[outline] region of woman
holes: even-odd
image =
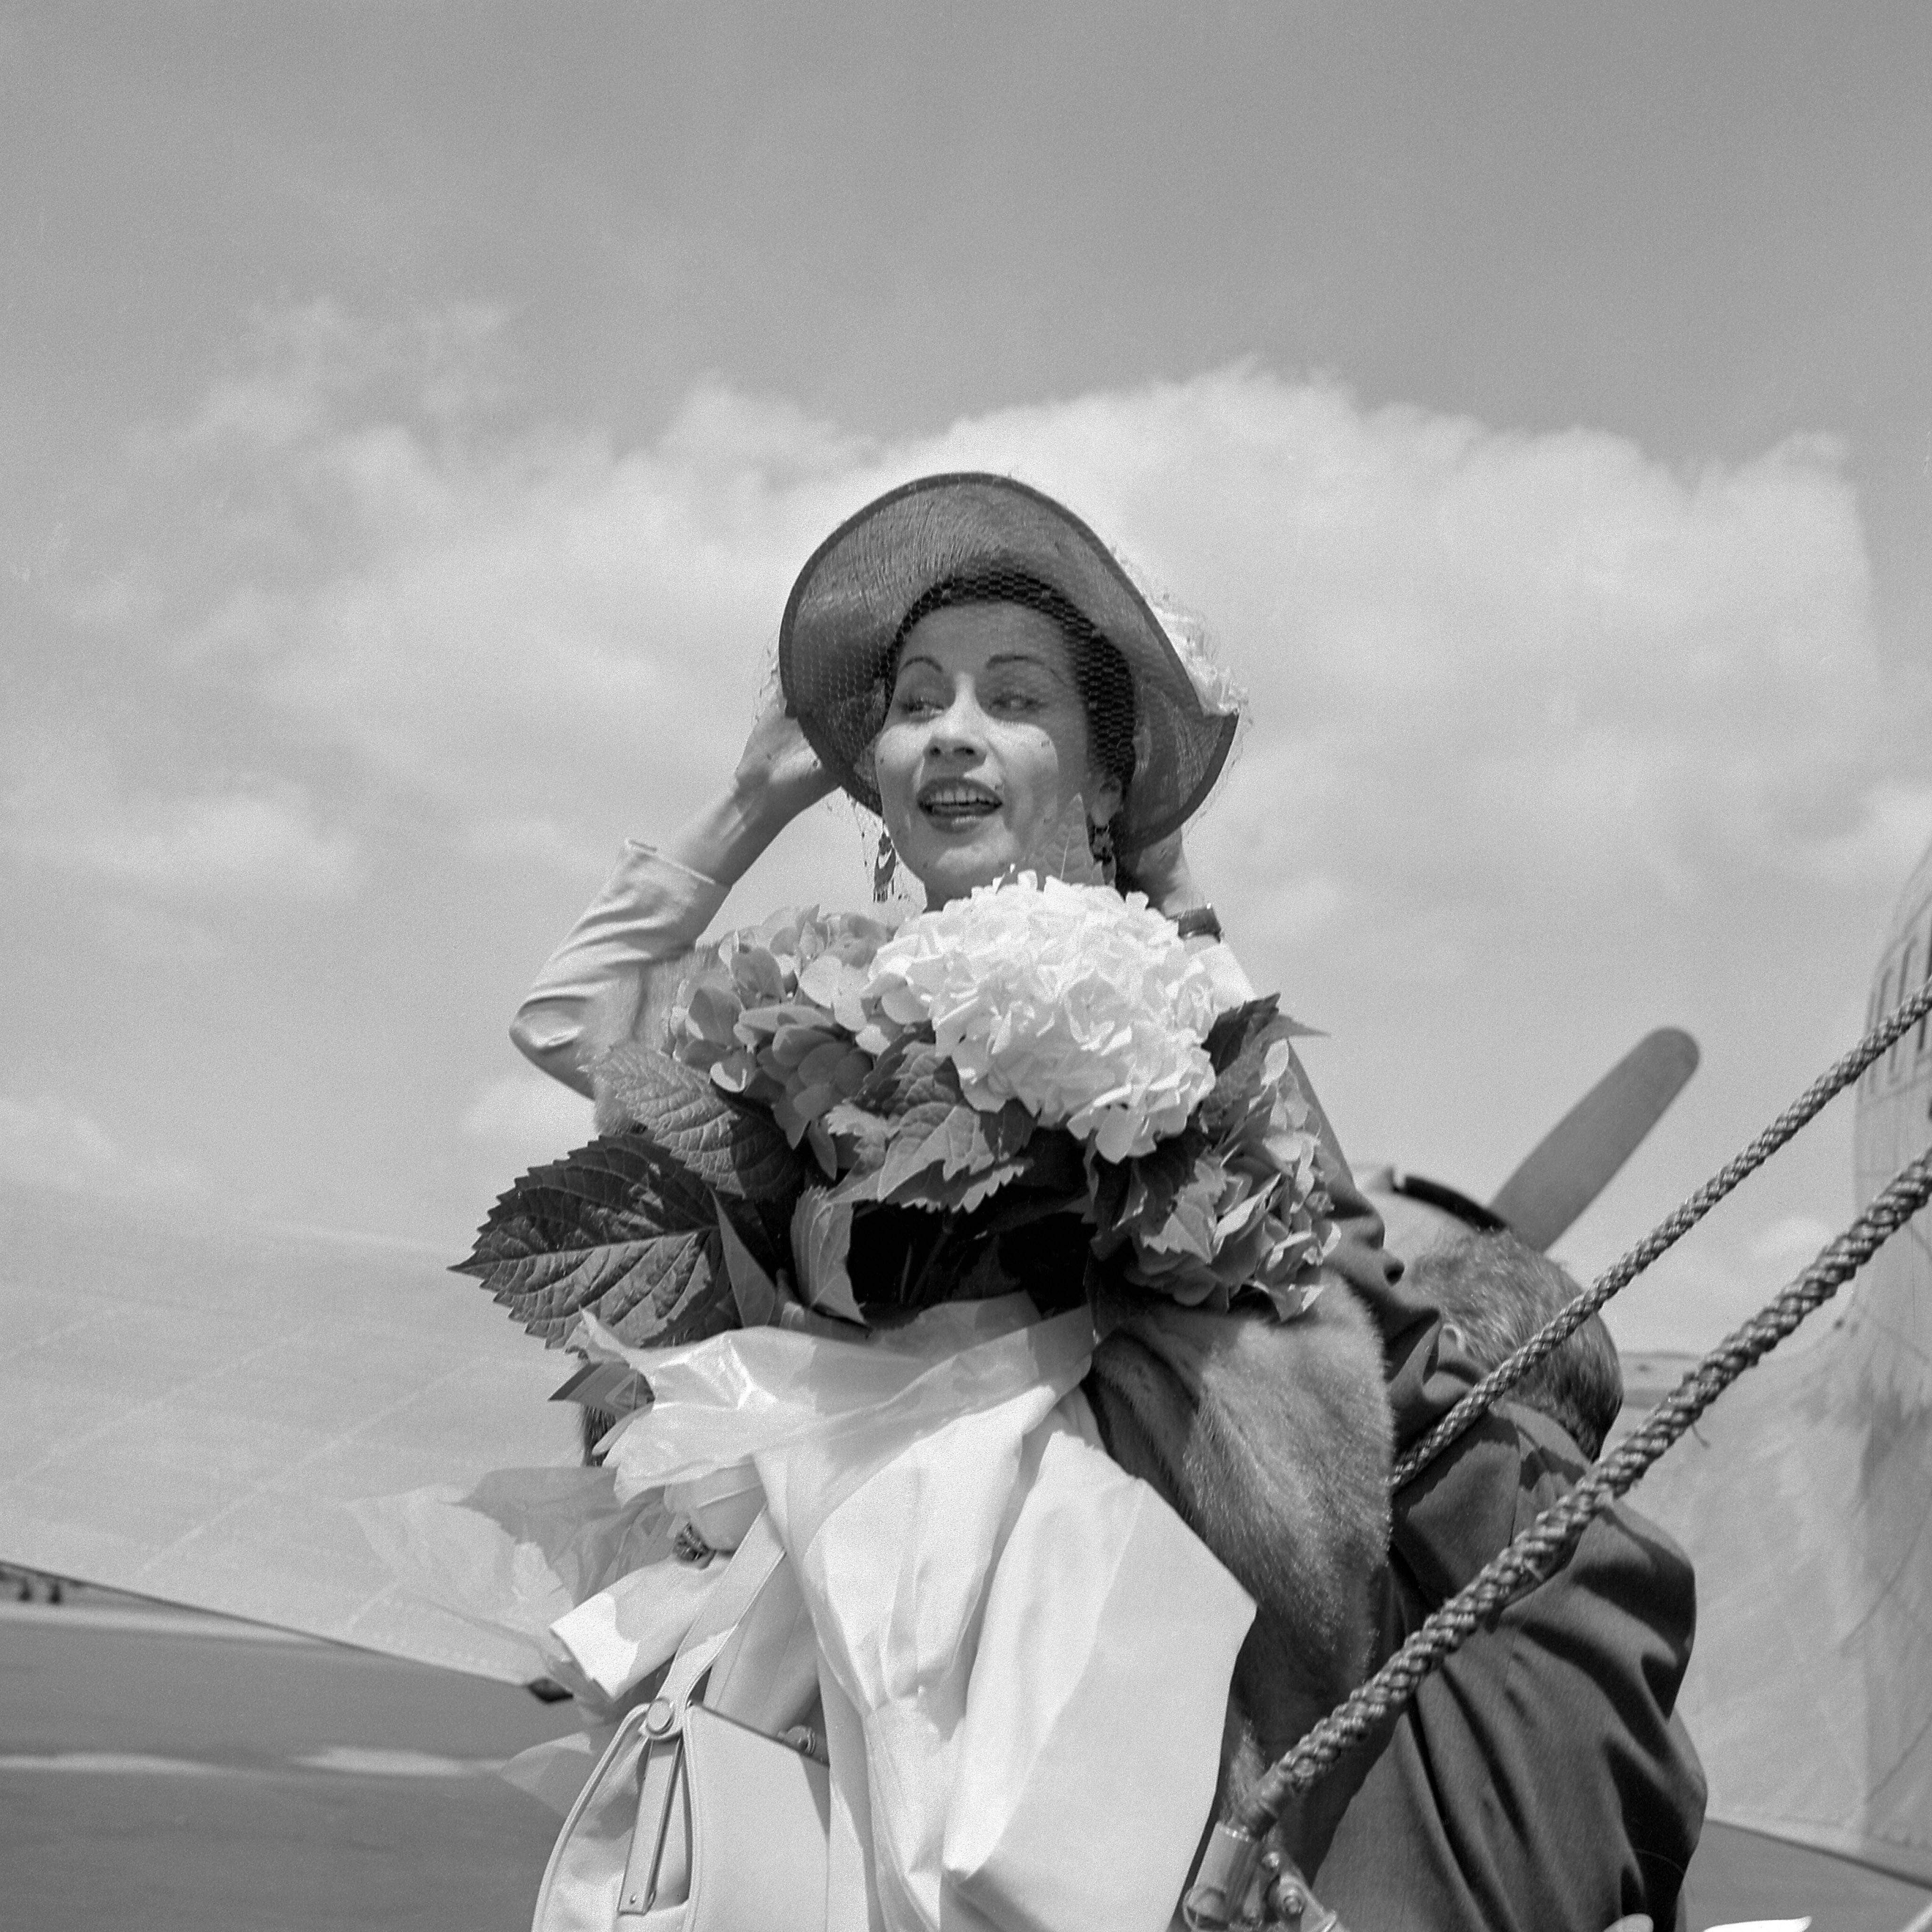
[[[594,1061],[611,1044],[651,1030],[649,1012],[736,880],[798,813],[841,787],[884,819],[884,870],[904,862],[937,906],[1028,861],[1064,868],[1067,851],[1048,850],[1078,808],[1078,831],[1097,864],[1113,863],[1122,890],[1138,876],[1164,909],[1219,935],[1188,874],[1178,833],[1218,778],[1238,726],[1238,700],[1172,618],[1165,624],[1098,539],[1051,500],[999,477],[928,478],[878,500],[832,534],[802,572],[787,607],[778,646],[782,692],[756,723],[729,784],[659,848],[632,844],[602,893],[538,975],[512,1028],[515,1043],[544,1070],[588,1094]],[[951,797],[932,789],[955,778],[965,788]],[[1118,870],[1130,853],[1139,874]]]
[[[1178,628],[1161,618],[1094,534],[1051,499],[997,476],[926,478],[868,506],[820,547],[791,593],[780,636],[782,698],[758,720],[728,788],[661,848],[629,845],[607,886],[539,975],[512,1029],[518,1046],[545,1070],[588,1094],[603,1051],[658,1029],[688,955],[736,880],[796,813],[841,786],[884,820],[881,870],[902,863],[940,905],[1024,867],[1139,884],[1201,944],[1217,942],[1220,927],[1190,879],[1178,835],[1222,769],[1237,726],[1237,704]],[[1110,1450],[1166,1494],[1260,1606],[1235,1673],[1234,1781],[1286,1749],[1414,1620],[1513,1534],[1522,1497],[1546,1481],[1550,1453],[1499,1418],[1444,1462],[1424,1498],[1396,1512],[1392,1568],[1385,1481],[1390,1445],[1425,1429],[1470,1384],[1478,1367],[1443,1348],[1436,1312],[1405,1291],[1324,1120],[1322,1166],[1339,1236],[1323,1270],[1334,1288],[1296,1323],[1189,1312],[1167,1304],[1112,1310],[1088,1386]],[[1451,1663],[1447,1719],[1419,1702],[1379,1755],[1362,1754],[1288,1823],[1288,1845],[1328,1900],[1368,1925],[1569,1925],[1595,1932],[1621,1912],[1674,1904],[1666,1868],[1695,1840],[1688,1773],[1666,1721],[1688,1646],[1688,1602],[1628,1561],[1617,1520],[1597,1540],[1623,1600],[1597,1617],[1588,1540],[1580,1564],[1582,1624],[1607,1655],[1558,1689],[1591,1709],[1526,1712],[1509,1696],[1478,1726],[1462,1723]],[[1534,1828],[1546,1749],[1579,1725],[1616,1761],[1611,1772],[1555,1780],[1574,1809],[1545,1832]],[[1662,1863],[1626,1842],[1634,1796],[1643,1832],[1657,1813]],[[1499,1752],[1514,1787],[1498,1790],[1487,1771]],[[1586,1844],[1541,1868],[1574,1829]],[[1448,1517],[1430,1505],[1445,1487],[1458,1498]]]

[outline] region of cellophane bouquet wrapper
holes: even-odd
[[[610,1446],[619,1495],[638,1496],[753,1457],[773,1524],[794,1568],[818,1636],[834,1791],[829,1927],[932,1932],[1166,1925],[1212,1804],[1228,1682],[1252,1607],[1240,1588],[1158,1497],[1104,1455],[1077,1385],[1090,1356],[1091,1326],[1083,1313],[1033,1322],[1023,1303],[950,1304],[866,1343],[777,1330],[735,1332],[676,1350],[628,1352],[656,1398]]]
[[[511,1637],[526,1647],[530,1677],[544,1676],[567,1661],[550,1628],[557,1618],[621,1579],[670,1557],[670,1520],[656,1498],[618,1498],[611,1476],[604,1469],[546,1467],[494,1470],[471,1489],[441,1484],[400,1494],[361,1499],[347,1505],[371,1545],[404,1587],[493,1634]],[[690,1583],[702,1593],[701,1572]]]

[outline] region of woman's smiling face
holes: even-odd
[[[1093,768],[1088,720],[1066,640],[1052,620],[1028,607],[1003,602],[944,605],[922,617],[904,639],[886,722],[872,748],[873,770],[886,827],[902,860],[920,880],[934,907],[999,878],[1015,864],[1035,857],[1076,796],[1096,822],[1110,818],[1120,806],[1119,785]]]

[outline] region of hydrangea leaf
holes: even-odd
[[[1055,818],[1035,831],[1024,855],[1010,866],[1003,875],[1003,884],[1014,884],[1024,872],[1041,878],[1050,878],[1076,886],[1103,888],[1109,884],[1102,866],[1094,854],[1088,811],[1082,795],[1077,791],[1064,802]]]
[[[1218,1073],[1222,1071],[1263,1031],[1286,1039],[1325,1037],[1321,1030],[1306,1025],[1279,1011],[1279,994],[1270,994],[1246,1003],[1220,1016],[1202,1043]]]
[[[722,1206],[718,1209],[718,1222],[722,1255],[740,1327],[748,1328],[766,1325],[776,1320],[780,1299],[776,1282],[752,1251]]]
[[[848,1268],[852,1240],[854,1210],[861,1198],[871,1198],[872,1177],[860,1177],[830,1188],[809,1187],[802,1192],[794,1210],[790,1226],[791,1248],[802,1300],[812,1310],[863,1325],[866,1318],[860,1306]]]
[[[1096,1242],[1096,1252],[1104,1256],[1148,1230],[1162,1225],[1173,1213],[1175,1202],[1195,1175],[1198,1165],[1211,1153],[1213,1142],[1198,1124],[1192,1124],[1180,1134],[1157,1144],[1150,1153],[1118,1164],[1094,1162],[1095,1212],[1100,1234]]]
[[[669,1056],[642,1046],[626,1044],[602,1055],[592,1071],[600,1121],[620,1120],[631,1124],[697,1178],[723,1198],[759,1202],[789,1200],[802,1182],[802,1170],[797,1156],[767,1113],[732,1103],[713,1082]]]
[[[908,1110],[893,1123],[893,1135],[878,1178],[879,1197],[898,1204],[970,1212],[1002,1184],[1024,1171],[1023,1153],[1035,1125],[1025,1109],[1012,1102],[997,1113],[987,1113],[958,1102],[950,1105],[935,1101]]]
[[[479,1232],[472,1254],[454,1270],[476,1277],[529,1332],[559,1346],[580,1313],[590,1312],[628,1346],[664,1345],[702,1337],[734,1325],[737,1318],[722,1260],[713,1196],[704,1182],[640,1134],[606,1136],[521,1177],[499,1200]]]
[[[1278,1016],[1279,997],[1271,994],[1250,1001],[1220,1016],[1203,1043],[1218,1076],[1226,1073],[1234,1061],[1263,1034]]]
[[[916,1108],[959,1102],[963,1098],[956,1070],[926,1034],[922,1031],[902,1034],[886,1048],[869,1076],[850,1096],[850,1105],[890,1122]]]
[[[856,1171],[874,1172],[883,1164],[892,1140],[893,1122],[849,1102],[841,1102],[828,1109],[821,1123],[839,1148],[843,1166]]]
[[[1292,1084],[1292,1056],[1288,1044],[1300,1030],[1277,1012],[1276,1000],[1272,997],[1250,1004],[1224,1018],[1210,1035],[1207,1046],[1216,1068],[1216,1083],[1198,1111],[1196,1120],[1201,1130],[1215,1141],[1236,1132],[1251,1114],[1271,1105],[1278,1083],[1284,1079]]]
[[[824,1125],[838,1142],[842,1165],[856,1172],[872,1173],[891,1166],[893,1179],[880,1188],[881,1196],[912,1180],[927,1168],[941,1168],[947,1159],[990,1164],[994,1145],[1010,1135],[1010,1124],[1002,1120],[991,1128],[977,1130],[964,1120],[948,1128],[946,1124],[956,1110],[972,1113],[965,1107],[956,1070],[928,1039],[907,1034],[892,1042],[856,1090],[824,1112]],[[936,1208],[958,1206],[960,1200],[950,1195],[920,1204]],[[981,1149],[975,1135],[986,1142]]]
[[[1147,1217],[1137,1231],[1137,1246],[1143,1251],[1188,1256],[1204,1264],[1211,1264],[1218,1250],[1219,1203],[1227,1180],[1219,1160],[1204,1154],[1159,1218]]]

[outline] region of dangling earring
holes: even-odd
[[[873,898],[875,904],[885,904],[891,890],[897,866],[897,854],[887,830],[881,829],[873,871]]]
[[[1096,823],[1090,820],[1087,829],[1090,852],[1096,864],[1100,866],[1106,883],[1111,886],[1115,883],[1117,862],[1112,820]]]

